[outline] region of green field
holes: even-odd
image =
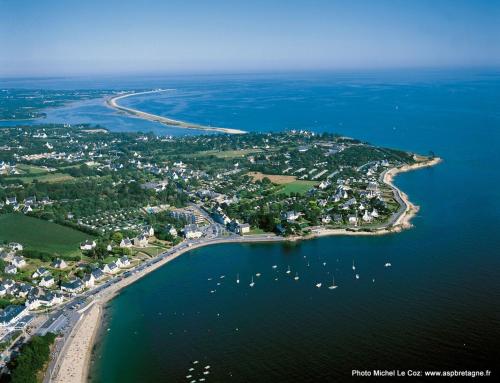
[[[79,244],[87,239],[91,239],[91,236],[80,231],[47,221],[19,214],[5,214],[0,216],[0,241],[14,242],[18,242],[28,249],[37,250],[64,255],[80,255]]]
[[[283,185],[279,188],[278,193],[282,193],[286,194],[295,193],[304,194],[313,187],[317,185],[319,183],[315,181],[298,180],[293,182],[289,183]]]
[[[21,177],[17,176],[10,176],[5,178],[10,179],[18,179],[25,183],[30,183],[36,180],[39,182],[54,183],[66,181],[73,179],[72,175],[56,172],[52,173],[48,173],[36,175],[35,174]]]

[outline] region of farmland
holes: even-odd
[[[51,253],[55,253],[63,255],[80,255],[79,244],[90,237],[90,236],[82,232],[55,223],[19,214],[6,214],[0,216],[0,241],[19,242],[28,249],[34,249]]]

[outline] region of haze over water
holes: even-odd
[[[330,237],[288,245],[220,245],[191,251],[129,287],[110,304],[106,328],[96,351],[92,375],[93,382],[128,382],[187,381],[189,367],[211,366],[206,382],[234,381],[317,382],[349,377],[352,369],[491,369],[499,363],[500,315],[499,202],[500,80],[499,73],[462,71],[419,72],[402,71],[395,74],[379,73],[305,74],[133,79],[101,81],[100,87],[119,90],[133,89],[174,88],[174,92],[122,100],[125,105],[187,121],[254,131],[297,129],[337,132],[373,143],[427,154],[431,149],[445,161],[436,167],[399,175],[395,182],[421,209],[411,230],[389,236],[371,237]],[[151,130],[157,133],[182,134],[186,132],[118,115],[103,106],[101,100],[50,111],[47,121],[99,122],[112,130]],[[51,85],[86,89],[90,82],[73,81]],[[254,288],[249,288],[250,276],[260,272]],[[334,272],[337,290],[327,290]],[[383,268],[386,262],[392,262],[392,268]],[[289,264],[293,273],[284,274]],[[238,272],[242,283],[234,282]],[[321,290],[313,286],[322,281]],[[292,280],[297,271],[300,279]]]

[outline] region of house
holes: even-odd
[[[17,251],[21,251],[23,250],[23,246],[19,243],[15,242],[11,242],[10,244],[9,242],[9,246],[12,250]]]
[[[8,305],[5,309],[0,311],[0,326],[6,327],[11,325],[15,323],[25,315],[26,315],[28,310],[27,307],[19,305]]]
[[[49,287],[53,286],[55,282],[54,278],[50,275],[45,275],[47,276],[42,277],[41,281],[38,284],[39,286],[44,287]]]
[[[364,222],[371,222],[373,218],[372,217],[370,213],[368,213],[368,210],[365,210],[363,215],[362,218]]]
[[[70,282],[66,282],[61,285],[61,291],[66,292],[73,294],[81,293],[84,289],[84,285],[80,278],[76,278]]]
[[[148,244],[148,238],[146,235],[142,234],[133,239],[134,245],[134,246],[141,247],[146,247]]]
[[[4,272],[7,274],[16,274],[17,272],[17,267],[13,265],[8,265],[4,268]]]
[[[92,240],[93,241],[87,240],[86,241],[80,244],[80,250],[86,251],[91,250],[96,247],[96,242]]]
[[[245,234],[250,232],[250,224],[246,223],[242,223],[244,224],[239,224],[238,231],[239,234]]]
[[[190,225],[186,225],[183,230],[185,238],[188,239],[195,239],[200,238],[203,234],[203,232],[199,230],[198,226],[195,224],[188,224]]]
[[[39,267],[32,275],[32,279],[37,278],[49,275],[51,273],[48,270],[42,267]]]
[[[12,260],[12,265],[16,266],[17,268],[21,268],[25,266],[27,264],[24,258],[25,257],[19,256],[14,256]]]
[[[358,224],[358,220],[357,216],[353,215],[350,215],[348,218],[348,220],[349,224],[357,226],[356,225]]]
[[[5,204],[8,205],[17,205],[17,199],[14,195],[14,197],[7,197],[6,200]]]
[[[128,248],[133,246],[132,242],[128,237],[123,239],[122,239],[119,245],[122,248]]]
[[[44,295],[37,296],[33,296],[28,299],[25,304],[29,310],[35,310],[41,306],[50,307],[63,302],[63,296],[49,292]]]
[[[100,280],[105,277],[105,275],[101,269],[95,269],[91,271],[92,276],[93,276],[95,281],[96,281]]]
[[[166,230],[173,238],[177,237],[177,231],[174,226],[170,225],[168,225],[166,226]]]
[[[112,262],[111,263],[105,264],[102,269],[103,272],[109,274],[114,274],[118,272],[119,270],[119,269],[116,263]]]
[[[36,204],[36,196],[31,196],[26,198],[25,197],[24,204],[24,205],[28,206]]]
[[[7,294],[7,289],[3,284],[1,285],[0,286],[0,296],[3,296]]]
[[[151,226],[145,226],[143,230],[142,234],[146,236],[154,236],[155,232],[153,227]]]
[[[321,221],[323,222],[321,223],[328,224],[332,221],[332,220],[330,215],[325,215],[327,216],[322,217]]]
[[[67,265],[65,261],[59,258],[57,258],[52,262],[51,267],[59,269],[63,269],[67,267]]]
[[[22,212],[24,214],[26,214],[32,212],[33,210],[31,206],[32,205],[27,205],[23,207]]]
[[[130,262],[127,256],[124,256],[122,257],[116,262],[120,261],[121,265],[120,267],[126,267],[130,265]]]
[[[90,288],[94,286],[95,280],[94,276],[92,274],[88,274],[84,276],[83,281],[84,284],[86,288]]]
[[[298,213],[294,211],[289,211],[285,212],[282,212],[281,214],[281,218],[284,220],[290,221],[294,221],[298,219],[300,217],[300,213]]]

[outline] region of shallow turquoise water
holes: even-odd
[[[401,72],[397,74],[381,73],[219,77],[215,78],[110,80],[106,87],[126,88],[173,87],[174,93],[127,100],[128,104],[152,112],[190,121],[253,130],[275,130],[295,128],[335,131],[378,144],[426,153],[431,149],[445,160],[437,167],[399,175],[396,182],[421,209],[410,231],[383,237],[329,237],[293,245],[223,245],[199,249],[183,256],[130,287],[110,304],[105,333],[97,349],[92,372],[93,382],[136,382],[185,381],[194,360],[199,360],[195,374],[208,364],[212,367],[206,381],[252,381],[315,382],[349,378],[352,369],[415,369],[492,368],[499,363],[498,348],[500,337],[500,262],[499,209],[500,74],[488,72]],[[288,264],[301,278],[296,282],[284,273]],[[252,274],[262,273],[253,289],[247,285]],[[338,288],[333,291],[326,289],[334,272]],[[124,116],[130,126],[113,125],[116,130],[138,129]],[[361,279],[355,280],[352,268],[353,259]],[[278,265],[278,282],[271,265]],[[220,287],[214,280],[225,274]],[[234,283],[238,272],[242,283]],[[152,124],[158,133],[165,129]],[[383,268],[388,260],[394,266]],[[322,281],[321,290],[313,286]],[[99,111],[92,118],[99,121]]]

